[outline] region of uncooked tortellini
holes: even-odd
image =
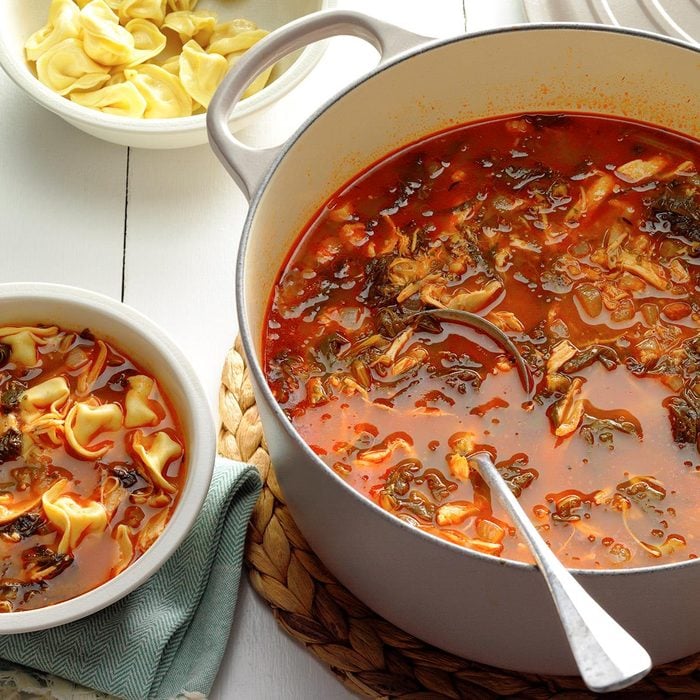
[[[97,109],[105,113],[128,117],[143,117],[146,109],[147,104],[145,99],[134,84],[130,82],[121,82],[109,85],[97,91],[76,93],[71,95],[71,100],[86,107]]]
[[[116,15],[103,0],[93,0],[83,8],[80,15],[83,34],[85,52],[94,60],[105,66],[111,67],[131,63],[135,57],[134,51],[135,43],[133,35],[124,27],[119,24],[119,19]]]
[[[167,39],[152,22],[144,19],[133,19],[127,23],[126,28],[134,38],[134,58],[130,65],[136,65],[145,62],[161,53],[166,45]]]
[[[184,117],[204,112],[227,71],[232,69],[243,54],[268,33],[248,20],[239,19],[218,23],[216,15],[205,8],[197,9],[198,0],[51,0],[47,24],[29,37],[25,44],[26,55],[41,82],[77,104],[108,114],[133,118],[161,118]],[[244,98],[264,88],[270,77],[269,69],[259,75],[245,90]]]
[[[124,74],[128,81],[134,84],[146,101],[146,108],[143,116],[147,118],[166,118],[182,116],[189,116],[192,112],[192,101],[183,86],[179,78],[158,66],[147,64],[133,69],[125,70]]]
[[[48,24],[30,36],[25,45],[26,57],[31,61],[35,61],[50,48],[66,39],[77,38],[80,34],[80,14],[79,7],[71,0],[52,0],[49,10]]]
[[[78,39],[72,38],[65,40],[54,46],[40,56],[36,65],[38,78],[46,85],[59,94],[64,95],[77,90],[88,90],[98,88],[108,81],[110,76],[108,71],[89,57],[85,52],[83,42]]]
[[[210,54],[204,51],[195,40],[189,40],[184,47],[180,57],[179,74],[182,84],[189,95],[197,102],[207,108],[215,91],[228,69],[228,62],[223,56],[216,54]]]
[[[164,19],[166,10],[166,0],[123,0],[118,6],[119,20],[126,24],[133,19],[141,19],[148,20],[160,27]]]
[[[168,14],[162,26],[176,33],[183,44],[186,44],[190,39],[194,39],[200,46],[204,46],[208,44],[215,29],[217,22],[216,15],[205,11],[179,11]]]
[[[190,11],[194,10],[197,5],[198,0],[167,0],[167,6],[169,10],[174,11]]]
[[[209,45],[207,50],[212,53],[216,53],[226,56],[232,53],[237,52],[251,48],[254,44],[265,36],[266,31],[257,29],[256,25],[246,20],[235,19],[217,27],[212,34]]]

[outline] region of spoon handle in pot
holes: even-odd
[[[527,541],[548,586],[582,678],[591,691],[602,693],[613,691],[629,686],[647,674],[651,667],[651,660],[645,649],[614,620],[581,586],[551,550],[530,520],[487,453],[482,452],[469,456],[487,485],[496,494],[522,535]]]

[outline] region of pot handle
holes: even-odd
[[[259,149],[244,145],[230,132],[229,121],[235,107],[249,83],[261,72],[288,54],[311,43],[338,35],[349,35],[361,38],[372,44],[380,53],[380,64],[384,63],[397,55],[427,42],[432,38],[415,34],[393,25],[363,14],[351,11],[335,10],[312,13],[278,28],[249,50],[236,65],[236,70],[228,72],[212,99],[207,112],[207,126],[210,146],[248,200],[252,197],[273,161],[284,148],[284,144],[274,147]]]

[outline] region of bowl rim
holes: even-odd
[[[246,307],[247,299],[245,288],[245,259],[252,233],[252,226],[263,196],[272,177],[295,143],[313,124],[316,119],[356,88],[376,76],[409,59],[445,46],[488,36],[529,32],[569,31],[596,32],[635,37],[667,44],[699,54],[700,45],[639,29],[580,22],[554,22],[511,25],[429,41],[380,64],[341,89],[310,114],[277,151],[249,202],[249,208],[241,235],[236,263],[235,293],[237,301],[237,315],[243,348],[248,361],[248,367],[263,398],[287,436],[305,455],[322,477],[330,478],[342,490],[374,515],[384,519],[387,524],[413,534],[436,546],[444,548],[458,556],[476,559],[487,565],[536,572],[537,565],[494,556],[463,547],[425,531],[413,527],[383,509],[357,491],[325,464],[303,439],[290,422],[273,396],[257,358]],[[650,566],[615,569],[591,569],[567,567],[576,578],[591,578],[662,574],[662,572],[700,565],[700,558]]]
[[[156,133],[173,134],[190,134],[206,128],[206,111],[193,116],[150,119],[112,115],[80,105],[55,92],[32,74],[24,56],[19,60],[17,55],[8,45],[0,30],[0,65],[15,84],[19,87],[33,100],[55,114],[73,123],[91,127],[99,127],[129,134],[150,135]],[[317,42],[304,48],[295,61],[276,79],[258,92],[240,101],[236,106],[229,120],[232,125],[238,121],[247,122],[250,117],[266,109],[293,89],[304,79],[320,59],[325,51],[325,42]],[[337,0],[321,0],[319,13],[331,10],[336,6]]]
[[[180,349],[164,330],[136,309],[105,295],[78,287],[49,283],[2,283],[0,287],[0,305],[14,301],[31,301],[37,304],[59,302],[77,309],[88,309],[134,332],[150,347],[164,371],[170,373],[181,387],[186,397],[192,424],[188,447],[187,476],[175,509],[164,530],[149,549],[119,574],[97,587],[68,600],[31,610],[16,611],[0,615],[0,634],[12,634],[50,628],[85,617],[110,605],[125,596],[147,580],[169,559],[190,530],[201,509],[208,491],[213,473],[216,450],[215,425],[205,392],[192,366]]]

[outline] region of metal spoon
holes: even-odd
[[[601,693],[617,690],[631,685],[646,675],[651,668],[651,660],[645,649],[633,638],[587,593],[555,555],[538,532],[498,471],[488,453],[480,452],[469,456],[470,462],[474,463],[487,485],[496,494],[529,546],[535,558],[552,596],[582,679],[590,690]]]
[[[431,316],[438,319],[461,323],[481,332],[490,338],[510,355],[515,363],[521,382],[528,396],[533,392],[535,383],[529,368],[527,364],[515,345],[506,334],[493,323],[474,313],[462,310],[441,308],[423,310],[412,315],[412,318],[423,316]]]
[[[540,535],[500,474],[488,453],[480,452],[469,456],[470,461],[475,464],[483,479],[498,498],[523,536],[534,556],[552,596],[582,679],[590,690],[601,693],[614,691],[631,685],[646,675],[651,668],[651,660],[645,649],[620,626],[582,587],[559,560]],[[497,326],[476,314],[461,310],[431,309],[420,312],[415,315],[429,315],[442,320],[461,322],[485,334],[510,354],[515,363],[522,385],[529,396],[533,393],[535,384],[529,368],[513,342]]]

